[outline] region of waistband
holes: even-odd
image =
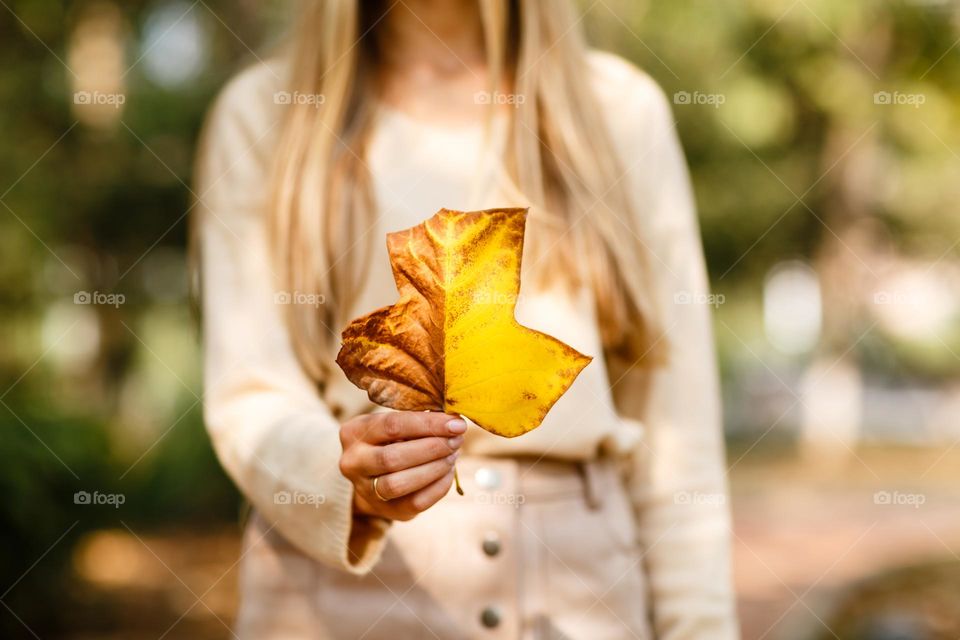
[[[543,502],[561,500],[584,499],[591,508],[599,508],[607,492],[623,489],[614,463],[609,457],[586,461],[566,461],[543,457],[493,457],[464,454],[457,461],[457,470],[461,485],[467,498],[472,496],[482,502],[485,496],[491,504],[519,504],[529,502]]]

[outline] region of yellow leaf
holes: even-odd
[[[388,249],[400,298],[396,303],[354,320],[342,333],[343,344],[336,361],[354,384],[367,391],[371,401],[397,410],[436,410],[463,415],[490,432],[512,438],[538,427],[547,413],[591,359],[549,335],[520,325],[513,316],[519,289],[526,209],[495,209],[475,212],[441,211],[416,227],[387,235]]]

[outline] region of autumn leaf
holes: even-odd
[[[513,315],[520,286],[520,269],[527,209],[496,209],[474,212],[443,210],[414,228],[387,235],[387,245],[400,298],[396,303],[354,320],[342,333],[343,344],[336,361],[354,384],[367,391],[372,402],[398,410],[438,410],[465,416],[488,431],[507,437],[519,436],[539,426],[546,414],[591,359],[551,336],[519,324]]]

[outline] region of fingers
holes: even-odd
[[[377,491],[380,498],[390,501],[403,497],[422,489],[451,474],[458,453],[453,453],[445,458],[400,471],[379,476],[377,480]]]
[[[411,494],[393,502],[400,515],[397,519],[409,519],[433,506],[449,492],[454,476],[454,472],[451,468],[445,475],[423,488]]]
[[[466,430],[466,424],[460,417],[437,412],[412,412],[397,411],[387,413],[371,414],[365,418],[360,427],[361,431],[356,438],[371,444],[383,444],[412,439],[432,436],[439,437],[449,437],[463,434]]]
[[[360,474],[373,477],[400,471],[446,457],[459,450],[464,440],[463,436],[453,436],[449,437],[428,437],[382,445],[359,444],[354,466]]]

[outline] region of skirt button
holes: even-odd
[[[501,621],[501,614],[498,608],[494,606],[488,606],[482,611],[480,619],[484,627],[493,629],[498,626]]]
[[[495,469],[487,467],[482,467],[475,472],[474,479],[479,488],[486,490],[493,490],[498,489],[501,483],[501,479],[499,471]]]
[[[485,536],[482,543],[482,549],[487,556],[493,557],[499,554],[502,547],[501,542],[498,536],[495,532],[488,532]]]

